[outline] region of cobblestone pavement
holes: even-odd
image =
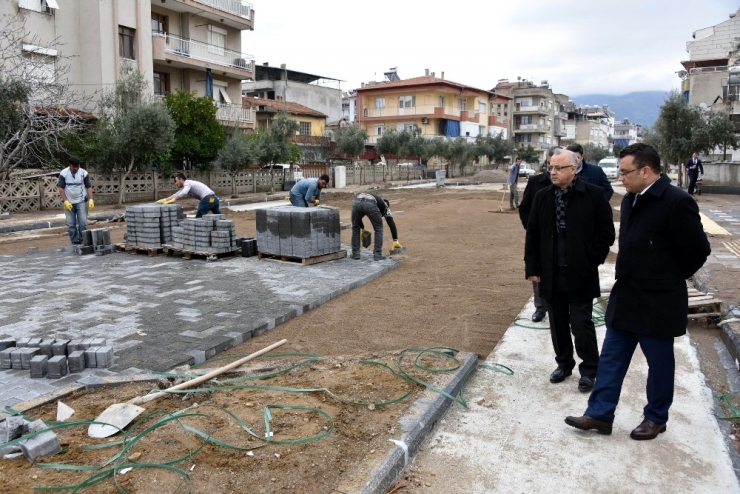
[[[0,410],[74,384],[93,384],[111,376],[166,370],[185,363],[199,363],[222,351],[237,345],[352,289],[360,286],[397,267],[399,263],[390,259],[374,262],[366,251],[359,262],[347,258],[306,266],[297,264],[238,257],[215,262],[125,253],[102,256],[81,256],[56,251],[12,256],[0,256],[0,279],[5,295],[0,311],[0,339],[37,338],[67,339],[104,338],[115,354],[113,365],[107,369],[91,369],[59,379],[31,379],[28,370],[0,370]]]

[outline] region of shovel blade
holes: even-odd
[[[88,435],[93,438],[103,438],[111,436],[119,432],[138,416],[146,410],[144,408],[128,403],[118,403],[110,406],[95,419],[95,423],[90,425],[88,431]]]

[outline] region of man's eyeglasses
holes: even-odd
[[[564,169],[570,168],[576,166],[574,165],[563,165],[557,166],[549,165],[551,166],[547,166],[547,168],[548,172],[552,172],[553,170],[558,172]]]
[[[620,170],[618,171],[618,175],[621,177],[623,177],[639,169],[637,168],[626,171],[622,170]]]

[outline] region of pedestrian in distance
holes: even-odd
[[[63,201],[66,225],[71,243],[75,245],[83,243],[83,233],[87,228],[87,218],[89,210],[94,209],[93,192],[90,177],[86,170],[80,168],[80,160],[71,156],[68,160],[68,166],[60,173],[57,185],[59,193]]]
[[[573,152],[555,149],[549,167],[552,184],[535,194],[526,229],[525,256],[525,277],[530,281],[539,283],[540,295],[545,301],[549,318],[551,336],[557,367],[550,375],[550,383],[560,383],[570,376],[576,363],[573,356],[573,346],[581,361],[579,365],[580,379],[577,387],[581,392],[591,391],[599,364],[599,355],[595,329],[592,319],[593,300],[600,296],[598,266],[604,262],[615,239],[615,232],[611,209],[602,189],[589,183],[577,176],[578,158]]]
[[[374,234],[374,244],[373,259],[376,261],[386,259],[382,254],[383,238],[383,226],[382,219],[385,219],[391,231],[393,242],[391,251],[402,248],[398,238],[397,228],[390,209],[390,202],[377,195],[364,192],[357,195],[353,203],[351,216],[352,228],[352,240],[351,240],[352,252],[351,259],[360,260],[360,247],[361,237],[364,230],[363,218],[367,216],[373,226]]]
[[[574,152],[579,156],[579,166],[577,170],[577,175],[588,183],[598,186],[603,188],[607,201],[609,201],[613,194],[613,189],[603,169],[597,165],[586,163],[583,158],[584,152],[582,145],[576,143],[576,144],[567,145],[566,150]]]
[[[553,155],[556,149],[562,149],[558,146],[553,146],[548,149],[543,167],[544,172],[529,177],[523,193],[521,202],[518,209],[519,216],[523,226],[526,230],[530,212],[534,197],[539,191],[551,185],[550,174],[547,170],[550,164],[550,159]],[[540,296],[539,289],[539,282],[532,281],[533,288],[535,311],[531,317],[533,322],[539,322],[543,320],[546,314],[546,305]]]
[[[517,157],[514,164],[510,165],[509,169],[509,173],[507,182],[509,186],[510,190],[510,209],[513,210],[517,209],[519,206],[518,181],[518,177],[521,164],[523,158]]]
[[[327,186],[330,180],[328,174],[324,174],[317,178],[308,178],[299,181],[291,188],[289,198],[292,205],[298,207],[309,207],[309,205],[319,205],[320,201],[321,190]]]
[[[704,173],[702,161],[698,157],[698,153],[693,153],[693,157],[687,160],[684,166],[689,181],[688,188],[688,194],[693,197],[695,194],[696,186],[699,175]]]
[[[631,433],[632,440],[652,440],[667,429],[668,413],[673,400],[675,364],[673,347],[675,338],[685,334],[688,321],[688,294],[685,280],[690,277],[703,265],[712,250],[701,223],[698,206],[685,191],[671,185],[670,179],[661,173],[660,157],[657,151],[647,144],[637,143],[624,148],[619,155],[619,175],[627,193],[622,200],[618,256],[616,261],[615,282],[610,295],[606,313],[606,335],[602,347],[596,381],[583,417],[568,416],[565,421],[568,425],[584,430],[595,430],[601,434],[610,434],[624,379],[637,345],[641,347],[648,364],[647,403],[643,409],[644,419]]]
[[[201,182],[189,179],[182,173],[177,173],[174,178],[174,182],[180,190],[166,198],[158,200],[157,203],[172,204],[178,199],[186,197],[193,197],[200,200],[196,214],[196,218],[200,218],[209,212],[213,214],[221,214],[220,207],[220,201],[217,195],[207,186]]]

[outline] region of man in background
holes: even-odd
[[[703,174],[704,172],[702,162],[698,157],[698,153],[693,153],[693,157],[686,161],[684,166],[689,180],[688,189],[688,194],[693,197],[695,193],[696,185],[699,174]]]
[[[584,161],[584,151],[582,146],[576,143],[566,147],[567,150],[574,152],[579,156],[579,165],[577,171],[577,175],[588,183],[598,186],[604,189],[605,196],[608,202],[610,200],[613,194],[613,189],[610,182],[602,168],[595,164],[589,164]]]
[[[90,177],[86,170],[80,168],[80,160],[75,157],[70,157],[68,161],[69,166],[60,173],[57,185],[59,193],[63,201],[65,217],[69,238],[73,245],[83,244],[83,233],[87,228],[87,219],[88,211],[94,208],[93,194]]]
[[[508,183],[510,190],[510,209],[513,210],[518,209],[519,205],[518,182],[518,177],[521,164],[523,158],[517,157],[514,164],[509,167],[509,174],[507,183]]]

